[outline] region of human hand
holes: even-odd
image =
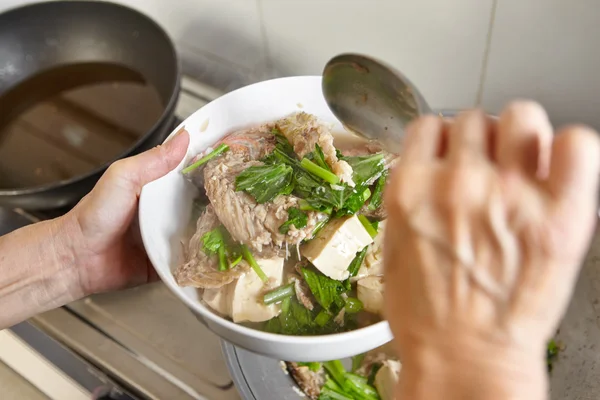
[[[187,132],[183,131],[165,144],[135,156],[117,161],[111,165],[90,193],[82,199],[78,205],[63,217],[62,225],[68,236],[64,242],[68,244],[74,262],[78,270],[81,292],[85,295],[125,288],[154,281],[158,279],[139,239],[139,228],[133,224],[137,212],[139,195],[144,185],[163,176],[176,167],[186,154],[189,138]]]
[[[478,111],[466,112],[450,122],[431,116],[419,119],[409,127],[400,162],[393,172],[386,194],[388,217],[385,240],[386,313],[403,361],[402,393],[413,398],[437,398],[431,392],[437,383],[453,381],[454,392],[438,384],[442,398],[544,398],[546,389],[545,348],[568,304],[584,254],[590,242],[596,220],[598,181],[600,169],[600,142],[595,132],[585,127],[570,127],[553,136],[552,128],[543,109],[535,103],[520,102],[510,105],[496,122]]]

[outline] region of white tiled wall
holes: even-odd
[[[320,74],[325,63],[336,54],[349,51],[360,52],[384,59],[405,73],[420,88],[432,107],[464,107],[473,105],[479,84],[492,4],[492,0],[296,0],[260,0],[268,50],[273,66],[285,74]]]
[[[488,65],[484,83],[483,106],[497,112],[505,102],[514,97],[527,97],[536,99],[546,105],[554,124],[581,122],[593,125],[596,129],[600,129],[600,48],[597,43],[600,32],[600,3],[596,0],[499,0],[495,18]]]
[[[158,20],[175,39],[184,53],[184,63],[202,77],[214,78],[201,64],[214,63],[218,71],[218,61],[233,62],[237,68],[236,82],[246,83],[274,76],[301,74],[319,74],[328,59],[341,52],[352,51],[362,52],[379,57],[395,65],[417,84],[433,107],[465,107],[473,105],[477,97],[486,45],[493,0],[409,0],[131,0],[118,0],[147,13]]]
[[[600,30],[600,3],[595,0],[327,0],[115,0],[147,13],[165,27],[178,44],[186,72],[226,90],[274,76],[301,74],[319,74],[325,62],[340,52],[356,51],[379,57],[393,64],[413,80],[433,107],[460,108],[481,104],[490,111],[498,112],[507,101],[518,96],[538,99],[549,109],[554,122],[581,121],[600,128],[600,52],[596,45]],[[32,0],[0,0],[1,9]]]

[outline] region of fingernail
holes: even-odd
[[[183,133],[187,133],[187,132],[184,127],[182,127],[173,135],[168,138],[167,139],[164,143],[165,144],[177,139],[177,138],[181,137]]]
[[[187,140],[188,132],[184,129],[186,128],[181,128],[176,134],[167,139],[163,145],[170,147],[177,147],[178,144],[183,140]]]

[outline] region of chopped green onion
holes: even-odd
[[[191,165],[183,169],[182,172],[183,174],[187,174],[191,172],[209,161],[215,157],[223,153],[229,149],[229,146],[223,143],[216,148],[211,152],[197,161]]]
[[[366,202],[369,198],[371,196],[371,192],[369,188],[365,188],[365,189],[362,194],[363,198],[363,202]]]
[[[349,297],[346,301],[345,308],[346,312],[351,313],[355,313],[359,312],[363,309],[363,305],[362,301],[357,298],[351,297]]]
[[[300,199],[298,203],[298,208],[303,211],[319,211],[323,213],[328,215],[332,213],[333,209],[330,205],[330,207],[323,207],[319,208],[315,207],[308,202],[308,201],[304,199]]]
[[[346,395],[333,390],[327,387],[324,387],[321,391],[321,393],[319,399],[324,398],[324,399],[339,400],[354,400],[354,397],[350,397]]]
[[[367,251],[369,246],[365,246],[361,251],[357,253],[355,257],[352,261],[348,268],[349,274],[350,272],[350,277],[352,277],[356,276],[366,256]]]
[[[370,225],[372,225],[374,229],[378,232],[379,226],[379,221],[375,221]]]
[[[242,258],[243,258],[241,254],[240,253],[230,264],[230,268],[234,268],[236,266],[241,262]]]
[[[335,184],[339,183],[339,179],[336,175],[329,171],[319,166],[308,159],[304,157],[300,164],[302,168],[316,176],[331,184]]]
[[[367,382],[369,385],[373,385],[375,381],[375,377],[376,377],[378,371],[382,368],[383,364],[381,363],[376,363],[371,367],[371,371]]]
[[[328,376],[326,374],[326,381],[324,387],[330,389],[339,393],[343,393],[343,389],[333,380]]]
[[[318,209],[309,204],[309,202],[304,199],[300,199],[298,203],[298,206],[300,210],[305,211],[315,211]]]
[[[348,390],[360,396],[359,398],[367,400],[379,400],[380,398],[378,394],[376,389],[372,386],[368,384],[367,378],[351,373],[346,373],[345,375],[346,381],[350,390]]]
[[[314,372],[318,372],[321,368],[322,364],[319,362],[298,362],[297,364],[300,366],[304,366],[309,368],[310,370]]]
[[[335,382],[342,388],[346,388],[346,377],[345,379],[346,372],[344,367],[340,360],[333,360],[322,363],[328,373]]]
[[[316,224],[314,230],[313,230],[311,239],[315,237],[323,228],[329,221],[329,218],[328,218],[321,221]]]
[[[290,297],[285,297],[287,298],[284,298],[281,304],[281,310],[282,314],[287,314],[287,311],[288,313],[290,307],[291,299]]]
[[[365,353],[362,353],[358,355],[352,357],[352,372],[354,372],[359,369],[366,355]]]
[[[321,327],[325,326],[329,321],[331,319],[331,315],[324,309],[323,308],[315,318],[315,323]]]
[[[250,251],[246,245],[242,245],[241,248],[242,254],[244,258],[262,281],[266,283],[268,280],[268,278],[256,261]]]
[[[227,260],[225,252],[225,248],[224,246],[220,246],[218,250],[219,264],[219,271],[225,271],[227,270],[229,266]]]
[[[278,318],[279,318],[281,324],[284,328],[287,325],[288,321],[288,315],[290,310],[292,297],[285,297],[281,302],[281,306],[280,304],[281,311]]]
[[[264,295],[263,303],[267,305],[275,303],[292,296],[295,292],[294,291],[294,284],[290,282],[290,284],[280,287]]]
[[[374,238],[377,236],[377,231],[373,226],[369,220],[363,215],[359,215],[358,218],[371,237]]]
[[[383,201],[383,193],[385,185],[387,180],[388,174],[388,170],[385,170],[377,181],[375,185],[374,192],[368,207],[369,210],[374,211],[378,209],[381,205]]]

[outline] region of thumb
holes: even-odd
[[[163,144],[138,155],[117,161],[110,167],[106,174],[109,181],[118,181],[126,186],[138,195],[144,185],[164,176],[178,165],[186,154],[189,141],[189,134],[183,129],[174,136],[174,137]]]
[[[93,237],[113,240],[115,234],[123,234],[128,228],[134,217],[139,195],[144,185],[165,175],[176,167],[186,154],[189,141],[189,134],[184,129],[166,143],[138,155],[120,160],[112,164],[98,182],[92,191],[75,207],[74,212],[84,234]]]

